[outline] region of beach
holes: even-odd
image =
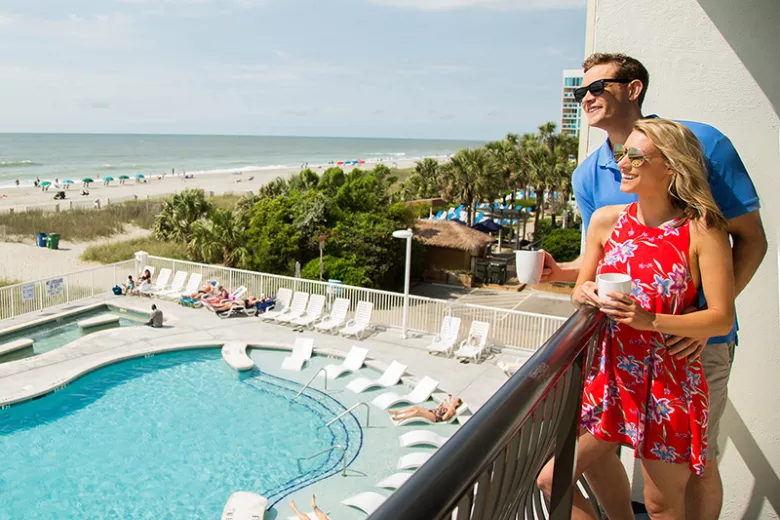
[[[299,172],[301,167],[286,167],[273,169],[246,169],[234,171],[218,171],[187,173],[186,177],[180,174],[172,174],[147,176],[143,179],[128,178],[122,185],[117,179],[105,186],[102,179],[92,177],[95,181],[88,186],[89,196],[81,195],[82,183],[71,184],[69,189],[57,188],[52,184],[46,192],[31,186],[23,186],[3,189],[0,193],[0,213],[40,209],[54,212],[58,205],[61,211],[74,207],[93,207],[97,201],[102,205],[130,200],[163,197],[188,189],[200,189],[217,195],[227,193],[242,194],[248,192],[256,192],[262,186],[277,177],[286,178]],[[382,163],[395,168],[409,168],[414,166],[415,160],[400,160]],[[356,167],[364,169],[372,169],[379,163],[367,163],[360,165],[340,166],[346,173]],[[309,168],[320,174],[328,168],[337,165],[328,164],[324,165],[310,165]],[[65,191],[65,200],[52,200],[57,191]]]

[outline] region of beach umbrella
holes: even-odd
[[[110,176],[105,176],[103,180],[107,182],[114,181],[114,178]]]
[[[83,183],[88,184],[94,182],[94,180],[90,178],[86,177],[88,178],[83,178],[82,181]]]
[[[363,160],[359,160],[358,163],[361,164],[365,164],[365,161]]]
[[[44,181],[39,184],[44,187],[53,184],[49,181]]]
[[[69,179],[67,179],[63,181],[63,184],[74,184],[74,181]]]
[[[129,176],[125,175],[120,175],[119,178],[121,180],[125,180],[129,179]]]
[[[344,165],[344,162],[343,161],[339,161],[335,164],[340,165]]]
[[[144,178],[144,174],[140,174],[140,173],[135,175],[135,178],[139,179],[143,179]]]

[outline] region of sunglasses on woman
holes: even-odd
[[[588,92],[589,92],[594,96],[599,96],[604,93],[606,83],[614,83],[627,84],[634,80],[614,78],[615,79],[599,79],[586,86],[574,89],[573,94],[577,103],[581,103]]]
[[[634,168],[638,168],[648,160],[648,157],[641,149],[632,147],[627,148],[623,145],[615,145],[613,149],[613,155],[615,162],[619,163],[624,157],[628,156],[631,164]]]

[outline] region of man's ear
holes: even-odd
[[[632,101],[637,101],[644,90],[644,86],[640,80],[635,79],[631,81],[628,85],[628,89],[629,99]]]

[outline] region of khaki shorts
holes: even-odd
[[[734,358],[735,342],[708,344],[704,349],[701,355],[701,361],[706,380],[709,386],[710,400],[708,430],[708,460],[715,460],[719,454],[718,438],[719,432],[719,423],[724,412],[728,397],[728,391],[727,387]]]

